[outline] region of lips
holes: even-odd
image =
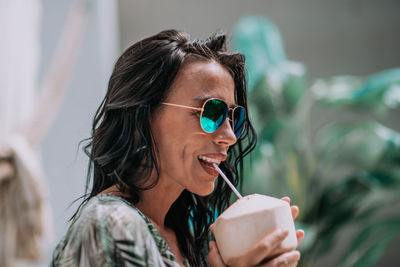
[[[198,158],[200,161],[205,163],[208,164],[212,165],[214,163],[218,165],[219,165],[221,161],[217,159],[211,158],[204,156],[200,155],[199,157],[198,155]]]
[[[209,174],[215,177],[218,175],[218,172],[210,163],[199,160],[200,164],[205,171]]]
[[[199,154],[198,159],[201,165],[206,172],[211,175],[216,176],[218,175],[218,171],[213,167],[213,164],[219,165],[221,162],[226,160],[227,155],[226,154],[218,153],[216,154],[206,154],[200,155]]]

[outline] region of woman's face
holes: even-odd
[[[151,122],[151,126],[159,153],[160,173],[160,181],[165,182],[180,189],[185,189],[202,196],[210,194],[214,189],[214,183],[219,173],[206,161],[213,160],[219,162],[226,160],[228,149],[237,141],[228,118],[218,130],[212,133],[205,133],[202,129],[199,122],[200,112],[195,110],[166,105],[161,105],[159,109],[154,112]],[[181,68],[172,86],[165,102],[200,108],[207,99],[216,98],[224,100],[230,107],[235,105],[234,84],[232,77],[224,67],[213,61],[201,61],[184,64]]]

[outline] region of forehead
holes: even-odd
[[[214,61],[199,61],[185,64],[181,67],[173,84],[172,84],[168,99],[170,101],[176,100],[181,102],[190,100],[195,101],[200,101],[206,98],[217,98],[225,100],[230,105],[235,104],[234,82],[232,77],[226,69],[218,63]]]

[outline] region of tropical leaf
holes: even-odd
[[[318,101],[323,104],[333,104],[340,105],[347,104],[351,103],[354,92],[358,90],[362,85],[362,79],[358,77],[352,76],[337,76],[326,80],[320,79],[316,80],[311,88],[314,95]]]
[[[350,168],[353,170],[357,170],[374,166],[379,163],[384,155],[387,159],[392,158],[397,159],[400,154],[399,150],[400,146],[400,134],[378,123],[370,121],[359,123],[334,123],[326,127],[318,133],[316,140],[316,154],[318,158],[325,162],[324,168],[329,167],[329,170],[334,169],[339,169]]]
[[[359,108],[361,107],[369,109],[373,108],[378,111],[385,112],[389,109],[398,107],[400,103],[400,68],[395,68],[382,71],[371,75],[363,79],[357,77],[349,76],[335,77],[326,81],[322,80],[318,80],[313,87],[313,91],[318,98],[319,102],[332,105],[347,105]]]
[[[238,21],[233,31],[233,35],[232,42],[235,48],[242,52],[246,57],[246,64],[248,72],[249,89],[251,90],[266,75],[267,71],[278,68],[282,63],[286,61],[286,57],[281,36],[276,26],[264,17],[259,17],[253,16],[251,17],[245,17]]]
[[[388,106],[393,108],[397,106],[400,102],[400,92],[394,93],[400,89],[400,68],[393,68],[395,69],[390,69],[373,74],[365,78],[364,82],[360,89],[354,92],[352,98],[354,102],[366,105],[367,106],[374,106],[384,104]]]
[[[400,104],[400,68],[387,70],[365,77],[343,76],[317,80],[309,91],[305,65],[287,60],[279,31],[273,23],[263,17],[246,17],[238,22],[233,34],[233,42],[236,49],[245,54],[249,77],[249,113],[259,137],[259,143],[252,155],[251,165],[246,162],[245,169],[246,178],[243,188],[246,193],[261,193],[279,197],[289,195],[301,211],[296,225],[306,230],[306,238],[300,248],[302,252],[301,264],[313,265],[315,261],[330,252],[345,229],[357,227],[360,231],[353,242],[354,248],[349,250],[339,266],[371,266],[378,260],[396,233],[396,217],[390,219],[382,217],[382,211],[387,211],[392,205],[400,200],[400,133],[376,122],[373,111],[383,115]],[[329,116],[319,116],[319,127],[315,127],[310,115],[313,107]]]
[[[289,62],[285,64],[287,64],[287,68],[289,68],[288,72],[288,76],[287,76],[283,86],[283,94],[285,102],[285,107],[288,112],[293,112],[307,89],[307,79],[305,75],[307,73],[303,64],[293,62]]]
[[[384,218],[369,224],[365,227],[363,227],[348,247],[347,251],[338,266],[365,267],[373,266],[381,257],[385,250],[398,235],[400,232],[400,215],[399,215],[388,218]]]

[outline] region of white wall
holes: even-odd
[[[69,206],[74,200],[83,195],[87,168],[87,158],[78,146],[80,141],[90,136],[90,132],[93,116],[105,93],[108,81],[113,65],[119,54],[119,35],[116,2],[107,0],[90,1],[89,19],[76,65],[69,83],[69,87],[60,111],[56,120],[44,142],[42,152],[45,171],[50,191],[50,197],[54,218],[55,238],[54,242],[58,242],[67,229],[68,221],[77,208],[79,201],[70,207]],[[42,35],[42,51],[41,74],[48,64],[64,24],[66,16],[72,1],[68,0],[59,1],[49,0],[43,0]],[[42,265],[47,267],[52,251],[48,251]],[[55,243],[50,248],[54,249]]]

